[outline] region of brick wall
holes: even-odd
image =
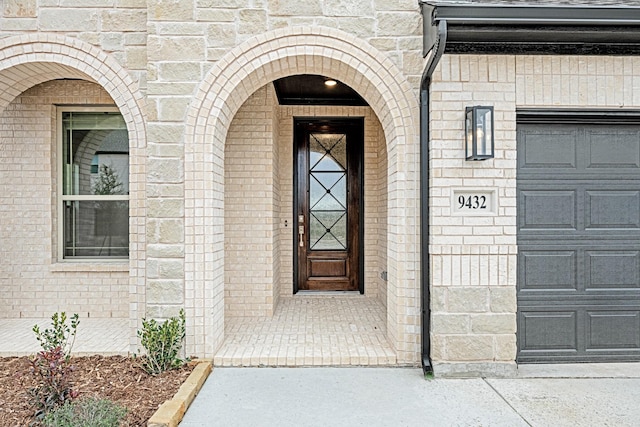
[[[57,171],[59,158],[56,131],[56,105],[106,105],[114,103],[106,92],[96,84],[79,81],[52,81],[34,87],[15,99],[1,115],[0,139],[4,155],[0,156],[0,207],[0,222],[2,229],[0,236],[0,269],[3,273],[0,282],[3,291],[0,300],[0,317],[50,317],[54,312],[63,311],[79,314],[83,317],[129,317],[129,261],[121,263],[62,263],[57,261]]]
[[[399,360],[417,361],[419,312],[417,290],[417,88],[423,68],[421,26],[418,3],[408,0],[311,2],[178,1],[148,2],[129,0],[100,4],[84,0],[54,1],[6,0],[0,16],[0,41],[11,39],[18,57],[29,63],[16,65],[0,55],[0,107],[31,85],[52,78],[90,78],[103,86],[135,128],[141,143],[139,155],[132,155],[131,175],[139,177],[132,191],[142,194],[134,204],[130,290],[133,343],[140,316],[165,318],[186,307],[188,330],[187,346],[190,352],[209,356],[222,341],[224,326],[224,235],[223,156],[228,127],[236,112],[251,94],[275,78],[296,73],[330,74],[350,85],[371,103],[386,139],[388,158],[385,185],[390,195],[380,201],[386,203],[388,219],[384,227],[378,222],[377,234],[386,232],[386,247],[379,249],[378,260],[384,258],[391,279],[385,293],[379,281],[377,294],[392,305],[388,318],[393,345],[400,351]],[[207,144],[200,144],[200,120],[206,120]],[[379,275],[381,262],[367,274]],[[280,200],[284,200],[285,183],[281,183]],[[22,53],[19,45],[33,38]],[[238,72],[224,73],[241,63]],[[278,295],[286,288],[273,288]],[[273,193],[274,207],[279,198]]]
[[[147,39],[146,35],[147,15],[147,2],[143,0],[119,0],[116,7],[115,2],[101,2],[78,0],[67,1],[62,4],[55,0],[5,0],[0,17],[0,37],[36,32],[56,33],[73,37],[91,44],[110,54],[128,71],[132,78],[144,88],[146,84],[147,56]]]
[[[225,316],[272,316],[274,308],[275,290],[280,286],[278,269],[280,254],[276,251],[279,247],[278,224],[279,211],[278,174],[276,167],[278,157],[278,145],[274,139],[273,123],[277,113],[273,85],[269,85],[260,89],[246,101],[234,118],[228,133],[225,149],[225,190],[224,194],[225,230]]]
[[[432,340],[432,358],[442,372],[469,371],[469,366],[475,364],[482,370],[500,373],[514,364],[516,349],[516,276],[517,272],[516,213],[516,108],[639,108],[640,62],[637,58],[593,57],[444,55],[434,74],[431,95],[430,129],[431,180],[430,221]],[[496,152],[495,159],[481,162],[464,161],[464,108],[471,105],[493,105],[495,110],[495,130]],[[452,192],[462,188],[496,189],[497,209],[494,215],[455,215],[452,210]]]
[[[273,85],[267,85],[256,92],[245,102],[234,118],[228,134],[225,149],[225,298],[226,316],[271,315],[276,306],[278,296],[292,296],[293,285],[292,248],[293,230],[293,117],[333,117],[348,116],[365,118],[365,165],[364,169],[365,219],[365,295],[378,298],[386,305],[386,285],[380,276],[386,265],[386,146],[379,122],[369,107],[278,106]]]

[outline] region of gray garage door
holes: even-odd
[[[567,119],[565,123],[520,116],[517,131],[518,174],[517,179],[518,225],[518,362],[580,362],[640,360],[640,124],[616,122],[614,117],[600,124],[589,119],[580,123]]]

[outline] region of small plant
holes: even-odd
[[[106,399],[87,398],[78,401],[68,402],[56,409],[48,413],[43,420],[44,427],[118,427],[126,414],[126,409]]]
[[[35,334],[37,339],[44,351],[47,351],[59,348],[63,351],[66,359],[69,358],[76,337],[77,327],[80,323],[78,314],[74,314],[71,318],[69,326],[67,323],[67,317],[65,312],[55,313],[52,317],[52,329],[46,329],[41,332],[38,324],[34,325],[32,329]]]
[[[40,420],[49,412],[71,400],[76,397],[78,393],[72,389],[72,385],[70,377],[73,369],[60,346],[55,348],[39,352],[31,362],[31,371],[37,381],[37,385],[29,390],[29,394],[32,400],[32,404],[35,408],[35,419]]]
[[[185,361],[179,357],[179,352],[181,348],[183,340],[186,334],[184,310],[181,309],[178,317],[172,317],[164,322],[160,323],[153,319],[149,320],[143,319],[143,325],[142,330],[138,330],[138,335],[141,339],[141,344],[146,349],[146,354],[142,359],[141,365],[146,372],[152,375],[156,375],[167,370],[178,368],[184,365]]]
[[[52,317],[52,327],[43,331],[36,324],[32,329],[43,350],[38,353],[30,362],[32,375],[36,378],[37,385],[29,390],[29,394],[32,400],[32,404],[35,408],[35,419],[40,420],[49,412],[71,400],[78,395],[72,388],[71,375],[73,368],[69,363],[71,351],[74,343],[78,324],[78,314],[73,314],[69,325],[67,321],[66,312],[56,313]]]

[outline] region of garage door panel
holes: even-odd
[[[585,228],[590,229],[619,228],[640,229],[640,191],[635,191],[597,190],[597,191],[585,191]]]
[[[526,230],[549,229],[563,229],[572,231],[577,230],[577,218],[576,211],[577,195],[576,191],[562,190],[524,190],[520,192],[519,202],[524,214],[520,218],[520,229]]]
[[[527,132],[519,135],[518,160],[520,170],[526,170],[533,169],[546,174],[549,170],[576,170],[578,161],[577,154],[577,132],[571,129],[563,130],[562,129],[551,131],[546,126],[540,126],[536,127],[532,126]]]
[[[518,214],[517,229],[518,253],[517,297],[518,305],[518,362],[572,362],[640,360],[640,124],[550,123],[541,124],[518,123],[517,137],[518,155],[517,188]]]
[[[623,349],[640,349],[640,311],[636,310],[632,311],[625,310],[617,311],[608,310],[604,311],[596,311],[590,310],[586,312],[587,319],[586,326],[586,350],[601,350],[606,349],[612,351]]]
[[[614,169],[625,168],[640,169],[640,132],[636,130],[599,130],[587,128],[585,137],[587,142],[587,157],[588,159],[587,168],[607,168]]]
[[[518,313],[518,363],[563,362],[590,362],[635,361],[640,357],[640,311],[630,310],[618,302],[604,309],[589,306],[561,307],[526,307]]]
[[[533,350],[540,351],[561,350],[574,352],[577,351],[578,333],[578,315],[577,311],[570,311],[539,311],[521,312],[519,325],[521,330],[520,337],[520,349],[523,351],[529,351]]]
[[[640,289],[640,251],[635,250],[621,251],[612,250],[614,251],[585,251],[585,266],[587,282],[585,288],[588,290],[610,290],[627,288]]]
[[[519,252],[519,262],[521,267],[519,270],[519,289],[525,291],[538,291],[542,290],[551,291],[557,291],[576,290],[577,259],[577,255],[576,251],[551,250],[535,251],[523,250]]]

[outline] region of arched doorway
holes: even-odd
[[[193,318],[193,326],[187,337],[187,351],[212,356],[224,340],[224,240],[224,161],[225,145],[232,121],[246,100],[259,89],[279,78],[296,74],[314,74],[330,76],[341,81],[355,90],[367,101],[380,123],[386,144],[387,166],[386,258],[388,277],[386,313],[387,337],[397,355],[397,363],[419,363],[419,277],[418,182],[418,108],[417,97],[397,67],[384,55],[355,37],[335,29],[289,28],[270,32],[246,41],[227,54],[212,68],[201,85],[188,113],[185,147],[185,222],[186,228],[185,267],[187,295],[195,295],[186,300],[187,318]]]

